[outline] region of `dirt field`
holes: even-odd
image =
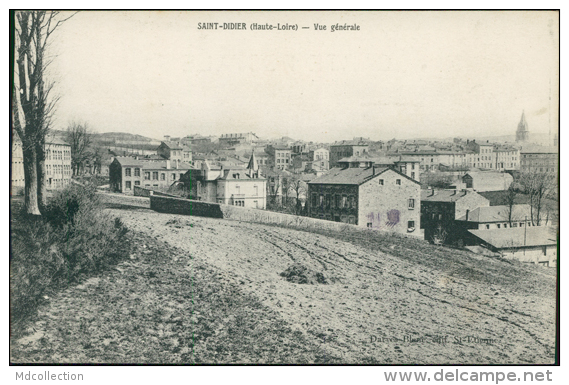
[[[313,353],[299,356],[309,362],[322,362],[322,355],[333,362],[356,363],[411,364],[534,364],[553,363],[555,359],[555,271],[535,266],[526,266],[447,249],[439,249],[425,243],[414,241],[408,245],[400,240],[378,246],[293,230],[236,221],[162,214],[145,209],[128,210],[115,208],[110,210],[122,219],[137,234],[139,254],[153,242],[164,242],[176,249],[178,254],[165,259],[156,257],[156,264],[171,264],[173,269],[186,271],[190,277],[201,272],[193,270],[194,263],[211,267],[222,283],[258,300],[270,314],[304,342],[289,348],[294,352],[304,346]],[[65,292],[51,300],[42,311],[32,333],[17,342],[17,360],[45,362],[45,355],[38,353],[46,343],[56,353],[57,343],[54,338],[55,308],[72,312],[81,302],[73,302],[72,295]],[[294,264],[301,264],[324,277],[328,283],[302,284],[289,282],[279,274]],[[188,354],[188,350],[162,348],[169,352],[158,359],[150,355],[135,356],[124,355],[126,362],[144,362],[145,358],[153,362],[189,362],[180,354]],[[204,362],[266,362],[241,355],[221,354]],[[144,277],[153,266],[146,264],[143,272],[135,259],[118,268]],[[77,360],[84,362],[117,362],[117,355],[82,355]],[[167,285],[158,286],[161,297],[156,306],[173,306],[171,297],[181,292],[169,293]],[[132,322],[132,308],[124,309],[124,322]],[[144,295],[156,296],[156,287]],[[54,323],[48,324],[42,318],[52,317]],[[107,286],[115,281],[102,277]]]

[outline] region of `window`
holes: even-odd
[[[415,179],[415,172],[411,172],[411,178],[414,179]]]
[[[163,180],[163,182],[166,178],[165,173],[161,173],[161,180]]]
[[[153,172],[152,175],[152,179],[154,180],[158,180],[158,172]]]
[[[413,210],[415,206],[415,200],[412,198],[411,197],[408,201],[408,208],[411,210]]]
[[[516,228],[517,227],[517,223],[512,223],[512,227]]]
[[[501,224],[497,224],[497,228],[501,228]]]
[[[408,221],[407,232],[413,232],[415,230],[415,226],[414,221]]]
[[[150,180],[150,172],[145,172],[144,175],[144,179],[146,180]]]
[[[125,184],[126,190],[131,190],[131,183],[130,181],[126,181]]]
[[[367,224],[367,228],[372,228],[372,222],[368,222]]]
[[[315,193],[313,193],[312,198],[312,205],[315,209],[317,207],[318,203],[318,195]]]
[[[396,185],[401,185],[401,179],[396,179]]]
[[[258,187],[256,184],[254,187],[254,196],[258,196]]]
[[[504,228],[508,228],[508,224],[504,224]]]
[[[346,208],[347,206],[347,197],[348,196],[344,195],[342,197],[342,208]]]
[[[139,178],[140,174],[140,168],[135,168],[134,171],[134,176],[138,176]]]
[[[125,176],[126,176],[130,177],[131,175],[131,168],[125,168]]]
[[[140,186],[141,182],[140,184],[140,181],[135,181],[134,184],[136,186]]]
[[[171,174],[171,179],[174,180],[176,180],[176,174],[174,173]]]
[[[380,185],[384,185],[384,180],[383,179],[379,179],[378,184]]]
[[[487,228],[485,229],[490,229],[490,225],[488,224],[484,226]]]

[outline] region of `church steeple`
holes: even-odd
[[[528,140],[529,134],[528,125],[525,116],[525,111],[523,111],[522,114],[516,133],[516,142],[525,142]]]
[[[249,171],[250,178],[251,177],[258,177],[258,165],[253,149],[247,168]]]

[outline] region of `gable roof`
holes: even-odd
[[[309,184],[335,184],[356,185],[360,185],[380,175],[389,170],[415,183],[420,184],[417,181],[389,167],[375,167],[375,174],[374,171],[374,167],[360,168],[355,167],[353,168],[333,168],[327,173],[309,182]]]
[[[557,239],[556,228],[551,226],[536,226],[529,227],[483,230],[468,230],[472,235],[497,248],[535,247],[536,246],[548,246],[557,244]]]
[[[171,141],[162,141],[162,143],[171,149],[182,149],[183,147],[183,146],[175,142]]]
[[[435,190],[433,196],[431,190],[421,190],[421,201],[436,202],[455,202],[463,198],[468,195],[472,195],[476,194],[481,198],[487,199],[481,195],[474,191],[470,190],[462,190],[449,189],[445,190]]]
[[[115,160],[119,162],[122,167],[139,167],[148,170],[167,169],[167,160],[155,160],[137,159],[130,157],[115,157]],[[177,169],[184,170],[192,169],[194,167],[190,164],[185,162],[178,162]],[[169,170],[176,169],[175,164],[176,166],[176,161],[170,161],[170,166]]]
[[[466,214],[456,220],[463,221],[482,223],[493,222],[504,222],[508,221],[509,213],[509,207],[505,205],[494,206],[480,207],[473,210],[469,213],[467,221]],[[531,209],[529,204],[512,205],[512,221],[521,221],[531,217]]]

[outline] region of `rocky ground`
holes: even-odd
[[[136,237],[136,250],[131,259],[101,277],[92,278],[49,299],[28,331],[13,343],[12,360],[18,362],[165,362],[180,363],[293,362],[415,364],[533,364],[553,363],[555,359],[555,316],[556,278],[555,271],[432,246],[422,242],[397,239],[379,244],[237,221],[156,213],[148,209],[123,208],[109,209],[124,221]],[[213,288],[192,299],[192,285]],[[290,276],[309,272],[312,278],[304,281]],[[195,314],[197,306],[207,313]]]

